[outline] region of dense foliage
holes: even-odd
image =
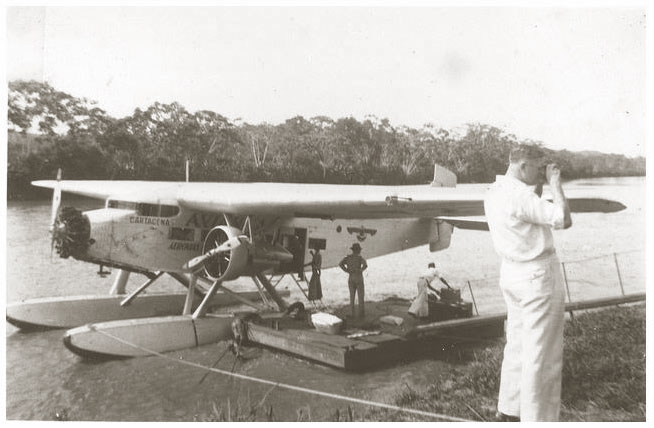
[[[431,180],[434,162],[456,172],[459,182],[489,182],[505,171],[509,151],[513,145],[525,142],[493,126],[470,123],[460,135],[431,125],[418,129],[391,125],[388,120],[370,117],[363,121],[350,118],[333,119],[322,116],[306,119],[298,115],[278,125],[235,123],[213,111],[188,112],[180,103],[162,104],[157,102],[145,110],[138,109],[130,116],[118,119],[111,117],[93,103],[56,90],[46,83],[15,81],[9,83],[8,112],[8,197],[15,198],[32,195],[34,190],[29,184],[31,180],[54,178],[58,168],[63,168],[65,179],[113,179],[184,180],[185,164],[189,160],[192,181],[270,181],[371,184],[403,184],[426,183]],[[550,151],[551,158],[560,164],[567,178],[645,175],[645,159],[595,153],[573,153],[566,151]]]

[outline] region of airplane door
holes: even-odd
[[[293,255],[293,259],[291,262],[280,264],[280,270],[284,273],[296,273],[303,277],[304,265],[304,260],[306,248],[307,234],[307,228],[294,228],[292,233],[282,233],[281,237],[282,245],[285,248]]]

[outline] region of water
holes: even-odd
[[[72,420],[110,421],[187,421],[207,418],[214,405],[226,414],[228,401],[232,412],[264,400],[266,410],[272,406],[276,420],[294,421],[303,418],[315,421],[332,420],[337,409],[345,415],[348,402],[269,386],[212,373],[201,383],[205,370],[181,364],[183,360],[211,367],[225,350],[225,344],[215,344],[166,354],[167,358],[151,357],[89,363],[66,350],[61,343],[63,331],[24,333],[6,324],[6,415],[8,420],[53,420],[58,413]],[[594,193],[623,202],[629,208],[616,214],[579,214],[573,216],[574,225],[570,230],[554,232],[559,257],[565,263],[573,301],[620,294],[613,253],[616,253],[626,293],[645,290],[645,178],[626,178],[605,180],[587,180],[567,184],[564,188],[592,188]],[[51,209],[47,202],[9,202],[7,210],[7,302],[40,297],[107,293],[116,273],[103,279],[96,275],[97,266],[51,257],[47,226]],[[464,298],[471,300],[467,285],[470,280],[480,314],[503,310],[503,304],[496,285],[499,263],[486,232],[455,230],[450,249],[433,255],[424,247],[370,260],[366,280],[366,299],[379,300],[394,295],[407,298],[414,297],[416,276],[431,260],[436,260],[448,282],[462,289]],[[362,374],[348,373],[283,354],[259,349],[250,349],[247,361],[238,363],[228,354],[217,364],[218,368],[272,381],[379,402],[392,403],[393,397],[407,388],[419,391],[433,383],[447,366],[435,356]],[[346,278],[337,268],[323,271],[324,302],[330,305],[341,304],[348,300]],[[279,285],[291,290],[291,300],[300,300],[301,294],[289,279]],[[158,291],[181,291],[173,280],[159,286]],[[134,289],[143,279],[133,275],[127,291]],[[354,404],[355,417],[365,411],[364,407]],[[245,288],[250,285],[245,280],[234,287]],[[94,203],[83,201],[90,209]]]

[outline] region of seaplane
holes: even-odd
[[[273,309],[280,314],[289,309],[285,294],[277,290],[271,279],[285,275],[302,275],[313,248],[323,250],[322,268],[336,267],[353,242],[365,242],[366,256],[370,258],[425,245],[433,252],[447,249],[454,229],[488,230],[483,211],[483,192],[456,188],[456,174],[436,164],[432,184],[392,186],[291,183],[237,183],[61,180],[61,173],[56,180],[34,181],[32,185],[54,190],[50,228],[53,249],[61,257],[118,269],[119,273],[108,296],[36,299],[7,305],[7,321],[20,327],[69,328],[63,339],[66,347],[82,356],[134,357],[204,345],[233,337],[234,313],[215,313],[216,306],[238,303],[246,305],[261,313]],[[586,196],[568,198],[572,212],[615,212],[626,208],[620,202]],[[62,192],[103,200],[105,207],[84,212],[74,207],[61,207]],[[143,293],[163,275],[169,275],[186,287],[186,293],[169,295]],[[248,276],[257,288],[250,295],[230,290],[229,282]],[[130,274],[143,274],[148,280],[128,295],[124,289]]]

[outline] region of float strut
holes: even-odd
[[[126,286],[128,279],[130,275],[130,272],[125,270],[119,270],[118,274],[110,290],[109,294],[113,295],[126,294]]]
[[[222,281],[216,280],[206,294],[203,300],[193,314],[191,318],[196,319],[202,317],[206,314],[210,300],[211,300],[221,286]]]
[[[197,281],[197,276],[192,274],[188,286],[187,294],[183,310],[183,315],[190,315],[191,313],[194,297]]]
[[[134,298],[148,287],[160,277],[163,275],[163,272],[156,272],[155,274],[128,296],[122,301],[121,300],[120,306],[125,306],[129,305]]]
[[[286,303],[283,299],[277,292],[275,288],[273,287],[271,283],[262,273],[258,273],[254,278],[259,280],[263,286],[275,302],[279,308],[282,312],[286,311],[287,307]]]
[[[248,299],[241,296],[237,293],[231,290],[224,286],[220,285],[219,288],[225,293],[231,296],[235,299],[246,305],[247,305],[257,310],[261,310],[263,308]]]

